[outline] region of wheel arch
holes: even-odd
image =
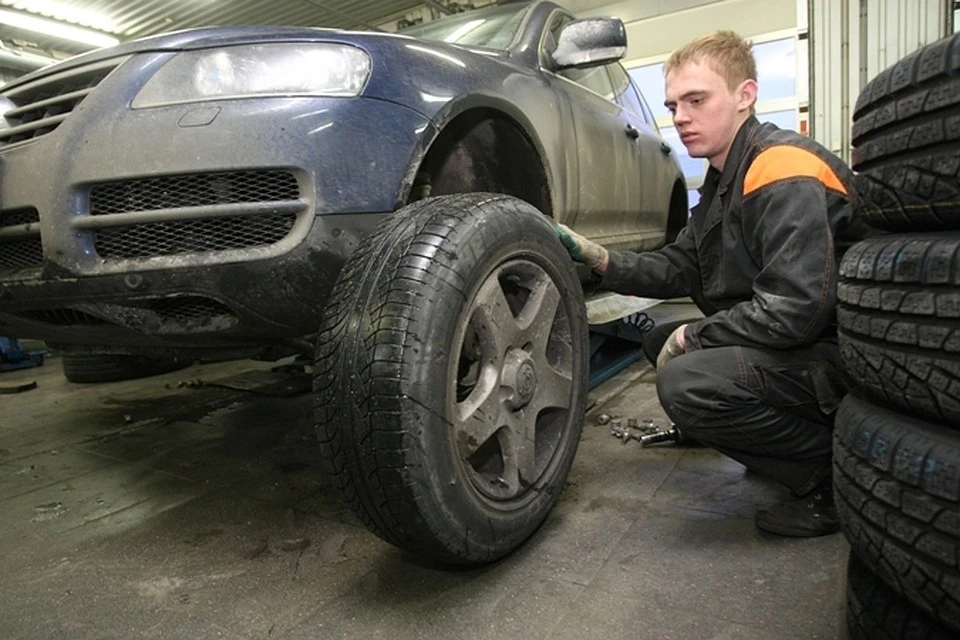
[[[435,124],[412,161],[397,198],[397,208],[428,196],[485,191],[514,196],[529,202],[551,218],[555,210],[553,180],[549,161],[535,128],[528,117],[508,101],[496,96],[474,95],[449,104],[434,118]]]

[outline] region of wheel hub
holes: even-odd
[[[507,401],[512,410],[516,411],[527,405],[533,398],[537,389],[538,379],[534,362],[529,353],[522,349],[515,348],[510,350],[505,359],[501,380],[501,385],[508,389]]]

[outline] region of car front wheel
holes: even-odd
[[[399,547],[441,561],[472,565],[492,561],[514,550],[544,522],[564,484],[578,444],[586,402],[588,356],[585,308],[577,274],[546,217],[529,204],[510,197],[491,194],[466,194],[420,200],[393,215],[363,243],[342,271],[328,304],[318,341],[315,374],[317,428],[325,464],[352,508],[375,533]]]

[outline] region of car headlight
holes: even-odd
[[[353,46],[330,43],[268,43],[178,53],[154,74],[134,99],[132,107],[137,108],[211,100],[264,96],[357,96],[362,90],[371,72],[371,60],[367,53]]]

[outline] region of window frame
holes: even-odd
[[[606,65],[609,76],[614,89],[614,96],[615,100],[621,107],[640,118],[650,126],[655,127],[655,123],[651,113],[648,112],[648,107],[645,102],[641,93],[636,86],[632,78],[619,61]],[[619,69],[620,74],[626,79],[626,84],[623,91],[617,94],[618,81],[614,78],[613,68]],[[633,101],[623,98],[628,93],[633,95]],[[634,102],[639,109],[639,113],[633,106]]]
[[[547,34],[551,34],[554,28],[554,22],[564,21],[568,23],[578,19],[562,8],[556,8],[547,20],[547,25],[541,34],[538,46],[538,56],[541,71],[568,82],[575,84],[579,87],[613,103],[618,104],[615,98],[613,81],[605,64],[601,67],[589,67],[586,71],[603,69],[610,91],[609,95],[599,94],[593,89],[562,74],[564,70],[555,71],[546,67],[550,53],[546,45]]]
[[[550,52],[546,46],[546,39],[548,34],[552,35],[553,27],[553,22],[566,19],[567,23],[575,20],[575,16],[564,10],[559,8],[554,10],[547,20],[547,26],[541,34],[538,46],[538,58],[541,71],[556,73],[546,67],[550,59]]]

